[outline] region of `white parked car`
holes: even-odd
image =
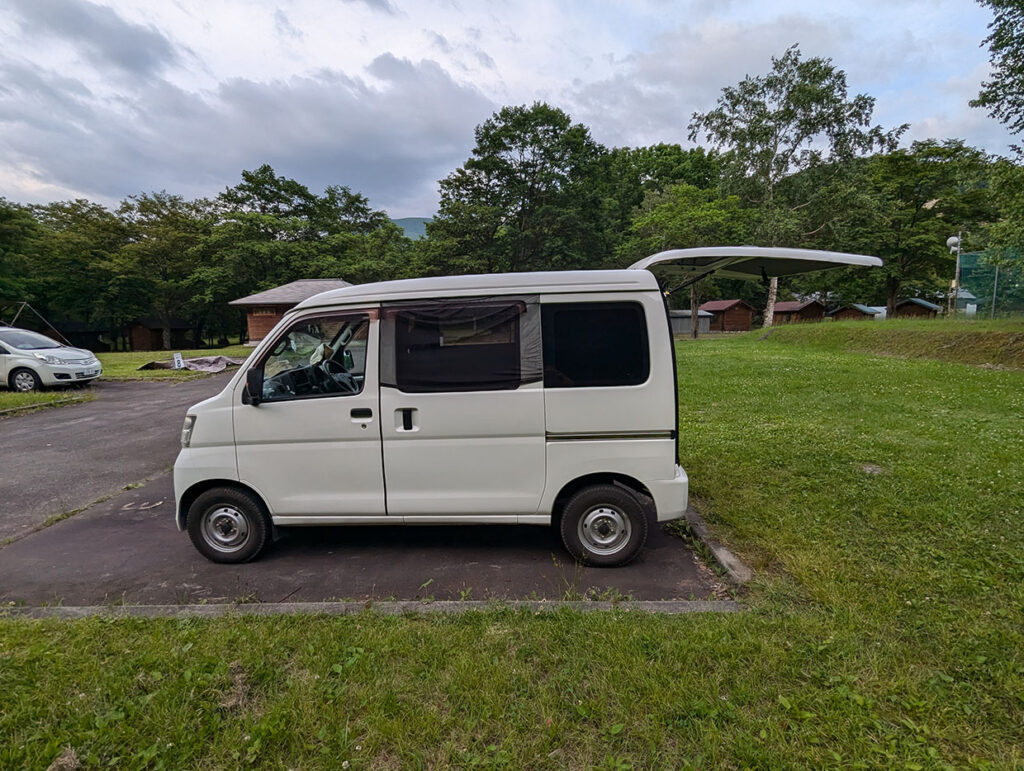
[[[101,364],[94,354],[87,350],[66,346],[44,335],[27,330],[11,327],[0,327],[0,381],[15,391],[26,392],[52,386],[84,385],[90,383],[102,374]]]
[[[556,526],[568,551],[580,562],[597,566],[623,565],[639,555],[650,525],[684,516],[689,480],[678,462],[678,397],[673,341],[662,287],[647,267],[669,264],[683,284],[717,271],[727,277],[760,278],[844,265],[880,265],[878,258],[796,250],[729,247],[666,252],[643,260],[631,269],[425,278],[354,286],[325,292],[300,303],[264,339],[221,393],[188,409],[182,433],[182,448],[174,467],[177,524],[205,557],[216,562],[243,562],[258,557],[276,527],[317,525],[517,523]]]

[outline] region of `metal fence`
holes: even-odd
[[[961,276],[958,311],[968,316],[997,317],[1024,313],[1024,256],[1018,253],[989,251],[985,252],[962,253],[961,258]]]

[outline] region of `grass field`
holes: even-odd
[[[964,363],[985,366],[1024,369],[1024,316],[1010,319],[990,320],[948,319],[923,320],[901,319],[867,322],[861,321],[797,324],[775,327],[770,336],[778,342],[813,346],[835,351],[843,350]],[[752,336],[761,336],[765,332],[757,331]]]
[[[56,402],[72,399],[79,401],[93,398],[91,393],[83,390],[65,389],[37,392],[21,393],[0,388],[0,412],[7,410],[19,410],[35,407],[46,407],[51,406]]]
[[[171,361],[174,351],[150,351],[146,352],[118,352],[97,354],[103,366],[103,379],[178,379],[202,376],[197,373],[187,370],[160,369],[148,370],[138,370],[140,366],[152,361]],[[232,346],[227,348],[178,351],[186,358],[220,355],[244,359],[252,352],[253,348],[245,346]]]
[[[502,609],[450,617],[250,617],[207,620],[0,621],[0,768],[45,767],[68,746],[86,767],[178,767],[369,768],[472,766],[512,768],[745,767],[1013,768],[1024,764],[1024,372],[867,354],[746,336],[679,343],[682,453],[698,506],[718,536],[758,571],[741,614],[670,617],[630,613],[514,612]]]

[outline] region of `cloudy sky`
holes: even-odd
[[[968,104],[988,70],[983,40],[990,14],[969,0],[507,0],[5,0],[0,5],[0,197],[28,203],[83,196],[110,205],[135,192],[165,189],[188,197],[211,196],[238,181],[240,172],[266,162],[318,192],[330,184],[346,184],[395,217],[432,215],[437,205],[437,181],[466,160],[473,145],[473,128],[501,106],[547,100],[590,127],[597,141],[613,146],[685,141],[690,114],[711,108],[722,87],[770,69],[770,58],[797,42],[805,56],[826,56],[847,72],[850,89],[877,97],[875,120],[885,126],[911,123],[906,139],[960,137],[993,153],[1006,153],[1011,140],[999,124]]]

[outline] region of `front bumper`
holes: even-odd
[[[61,365],[43,364],[35,369],[44,386],[70,385],[76,383],[89,382],[98,378],[102,375],[102,366],[97,360],[96,363],[88,365],[78,364],[67,364]]]

